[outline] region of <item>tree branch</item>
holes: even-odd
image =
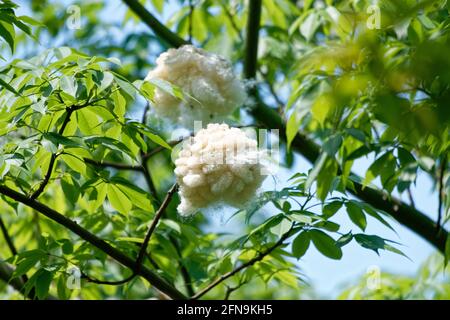
[[[6,242],[10,251],[13,256],[17,255],[18,253],[17,249],[16,249],[11,237],[10,236],[6,227],[1,217],[0,218],[0,228],[2,232]]]
[[[271,253],[277,248],[282,245],[285,240],[290,236],[293,226],[285,233],[284,233],[276,243],[265,250],[265,251],[261,252],[253,258],[248,261],[235,269],[223,275],[218,278],[205,288],[190,298],[194,300],[198,299],[217,286],[224,281],[250,266],[251,266],[265,258],[265,257]]]
[[[159,21],[142,5],[136,0],[122,0],[129,8],[132,11],[148,26],[152,29],[157,36],[161,38],[165,41],[170,45],[174,47],[178,47],[189,43],[171,31]]]
[[[141,268],[140,267],[145,256],[146,250],[148,246],[151,237],[160,219],[164,213],[171,200],[173,196],[176,192],[179,186],[175,183],[170,189],[167,194],[161,205],[156,213],[154,218],[148,229],[147,233],[145,237],[142,245],[136,262],[137,268]],[[139,269],[136,270],[139,272]]]
[[[396,220],[416,233],[424,238],[442,252],[445,252],[445,244],[447,237],[447,233],[445,230],[436,235],[436,223],[426,215],[403,202],[393,197],[389,198],[384,192],[367,187],[365,189],[361,183],[354,182],[352,187],[347,187],[347,191],[376,208],[387,212]],[[261,0],[250,0],[250,6],[247,30],[247,52],[245,60],[244,72],[247,79],[254,79],[257,71],[257,50],[260,10],[261,4]],[[255,107],[251,109],[251,113],[256,120],[267,127],[273,129],[279,129],[281,138],[286,141],[286,128],[284,123],[280,116],[277,112],[266,105],[260,98],[256,89],[249,93],[254,97],[257,103]],[[302,154],[310,163],[315,163],[320,154],[320,147],[299,132],[298,132],[292,143],[293,149]],[[352,173],[356,177],[358,176]]]
[[[67,218],[58,212],[35,200],[33,200],[22,194],[5,186],[0,185],[0,193],[16,201],[24,204],[34,209],[48,218],[63,226],[108,255],[123,265],[133,270],[139,270],[138,274],[144,278],[157,289],[174,299],[186,299],[184,295],[154,272],[143,266],[137,269],[137,263],[130,257],[80,226],[75,222]]]
[[[10,235],[4,223],[2,218],[0,216],[0,228],[2,232],[6,242],[12,255],[15,256],[19,253],[18,252]],[[22,278],[23,283],[25,283],[28,281],[28,277],[25,273],[21,278]]]
[[[440,168],[438,186],[439,184],[438,197],[439,201],[438,202],[438,209],[437,228],[437,232],[439,232],[441,228],[442,218],[443,205],[444,191],[444,177],[447,164],[447,158],[445,155],[442,159],[442,162]]]

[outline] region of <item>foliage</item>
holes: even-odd
[[[378,276],[372,273],[365,276],[359,284],[350,287],[344,290],[339,297],[339,299],[352,299],[381,300],[386,299],[390,300],[407,299],[411,299],[415,300],[419,299],[448,300],[450,297],[450,287],[448,281],[449,274],[448,269],[444,272],[442,265],[442,257],[436,256],[432,256],[425,262],[416,275],[408,276],[386,273],[380,273],[379,286],[372,289],[367,288],[368,278]]]
[[[174,178],[170,151],[179,141],[171,141],[172,128],[159,121],[151,108],[155,86],[183,100],[183,93],[171,84],[142,81],[155,56],[170,45],[164,40],[135,25],[142,21],[124,5],[120,6],[123,16],[122,25],[98,18],[108,10],[108,1],[74,2],[80,7],[83,29],[71,30],[63,23],[71,16],[64,4],[46,0],[31,0],[28,4],[34,19],[15,15],[16,5],[7,0],[0,3],[0,46],[15,54],[0,67],[0,186],[27,196],[28,201],[19,201],[3,194],[0,199],[0,218],[7,227],[2,236],[11,238],[18,254],[4,241],[0,246],[0,268],[3,264],[14,267],[12,278],[24,282],[21,293],[43,300],[51,295],[60,298],[102,299],[108,297],[139,299],[163,296],[159,285],[142,276],[141,270],[118,264],[99,246],[71,232],[64,223],[43,217],[42,210],[33,210],[29,204],[37,202],[62,214],[90,233],[96,235],[134,260],[144,247],[143,266],[154,272],[156,277],[187,296],[215,298],[297,298],[309,292],[298,260],[313,246],[325,257],[339,261],[350,241],[378,254],[383,249],[403,255],[396,242],[365,232],[371,217],[391,230],[392,214],[374,204],[373,199],[357,199],[348,195],[361,183],[368,190],[380,189],[386,198],[405,193],[415,184],[418,174],[428,174],[434,182],[444,215],[440,222],[443,229],[450,216],[450,177],[447,172],[448,163],[450,114],[447,106],[450,96],[449,2],[444,0],[426,1],[379,1],[381,22],[379,30],[367,28],[369,0],[304,2],[302,7],[289,0],[263,0],[257,79],[248,79],[258,93],[228,120],[236,124],[254,123],[251,115],[259,99],[281,115],[287,141],[282,166],[292,169],[294,176],[280,188],[262,192],[258,198],[229,218],[228,223],[236,225],[232,233],[209,231],[209,215],[202,212],[187,220],[179,219],[176,210],[178,196],[169,194],[167,208],[162,200]],[[243,44],[244,34],[249,8],[245,1],[202,1],[196,1],[194,11],[183,0],[165,25],[184,39],[190,38],[195,45],[229,57],[237,67],[249,51]],[[386,274],[383,278],[394,283],[375,293],[368,293],[360,286],[343,294],[342,298],[444,298],[448,288],[431,296],[415,292],[410,278],[396,279]],[[293,152],[299,152],[294,140],[303,134],[320,146],[320,154],[310,171],[296,168],[292,162]],[[151,12],[172,12],[163,1],[154,0],[145,2]],[[368,158],[371,162],[363,178],[352,173],[352,168]],[[73,268],[81,270],[81,287],[67,285],[74,279]],[[349,225],[339,225],[334,218],[344,213],[348,216]],[[99,281],[130,279],[119,285],[101,285]],[[0,287],[4,297],[17,298],[17,294]],[[48,41],[52,48],[42,50],[36,44]],[[155,222],[154,234],[146,232],[151,220]],[[32,37],[17,37],[18,29]],[[450,243],[447,239],[447,260],[450,252]],[[150,235],[148,249],[145,243],[146,235]],[[417,216],[415,209],[405,204]]]

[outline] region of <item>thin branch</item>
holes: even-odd
[[[102,285],[106,285],[117,286],[122,285],[130,281],[134,278],[136,277],[136,273],[134,272],[128,277],[122,280],[114,281],[106,281],[95,279],[89,276],[80,269],[81,277],[82,279],[86,279],[88,282]]]
[[[264,259],[268,255],[274,251],[277,248],[282,245],[285,240],[290,236],[293,226],[285,233],[284,233],[276,243],[265,250],[261,252],[252,259],[231,271],[223,275],[218,278],[205,288],[193,296],[192,297],[193,300],[198,299],[217,286],[224,281],[245,269]]]
[[[195,4],[194,6],[193,0],[189,0],[189,6],[188,25],[188,42],[190,42],[191,44],[193,37],[193,16],[195,8]]]
[[[76,111],[84,108],[90,105],[93,105],[100,101],[105,99],[105,97],[102,97],[92,100],[88,99],[84,104],[78,105],[73,105],[66,108],[66,112],[64,120],[58,132],[59,135],[63,135],[65,130],[71,119],[72,114]],[[58,154],[56,153],[52,153],[47,171],[44,178],[39,185],[38,189],[30,195],[30,200],[36,200],[42,193],[49,182],[55,165]],[[62,103],[64,102],[60,94],[58,94]]]
[[[11,236],[10,235],[2,218],[0,216],[0,228],[10,251],[13,256],[16,256],[18,253],[18,251],[15,246]],[[25,273],[21,278],[22,278],[23,283],[25,283],[28,281],[28,277]]]
[[[139,269],[141,266],[151,237],[160,219],[164,213],[172,198],[178,189],[178,185],[175,183],[170,189],[167,194],[161,205],[156,213],[154,218],[152,222],[149,227],[140,250],[138,256],[136,263],[137,268],[136,272],[139,273]]]
[[[195,294],[193,286],[191,277],[188,270],[183,262],[183,257],[177,242],[176,239],[169,235],[169,239],[174,246],[180,260],[179,263],[181,274],[182,277],[186,287],[187,292],[189,296],[193,296]]]
[[[407,190],[408,197],[410,202],[410,205],[414,208],[416,208],[415,202],[413,197],[412,192],[410,187],[408,187]]]
[[[233,15],[227,7],[225,3],[224,4],[222,0],[220,1],[220,5],[225,13],[232,27],[238,36],[241,42],[245,41],[244,40],[244,38],[241,32],[241,31],[237,25]]]
[[[30,199],[34,200],[36,199],[41,195],[49,181],[53,172],[53,170],[58,154],[56,153],[52,153],[48,167],[47,171],[44,178],[39,185],[38,189],[30,195]],[[70,121],[71,116],[74,110],[72,107],[71,107],[66,110],[66,113],[64,121],[60,129],[59,128],[58,134],[63,135],[65,129]]]
[[[136,261],[119,250],[82,227],[76,222],[71,220],[60,213],[45,205],[3,185],[0,185],[0,193],[16,201],[24,204],[34,209],[48,218],[63,226],[108,255],[123,265],[133,270],[139,270],[139,275],[144,278],[157,289],[174,299],[185,299],[186,297],[174,287],[168,283],[157,274],[144,266],[137,267]]]
[[[439,198],[438,209],[437,228],[437,232],[439,232],[441,228],[442,219],[443,207],[443,200],[445,195],[444,192],[444,180],[445,172],[447,164],[447,157],[448,156],[444,155],[440,168],[439,177],[439,187],[438,196]]]
[[[19,253],[18,252],[15,246],[3,221],[1,217],[0,218],[0,228],[2,232],[9,249],[12,255],[15,256]]]
[[[223,300],[229,300],[230,297],[233,292],[239,289],[249,281],[239,281],[238,285],[231,287],[227,286],[226,292]]]

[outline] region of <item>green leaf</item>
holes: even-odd
[[[331,237],[325,233],[319,230],[309,230],[309,234],[314,245],[317,249],[320,252],[324,255],[332,259],[339,260],[342,258],[342,252],[341,248],[337,245],[335,240]]]
[[[354,203],[350,201],[345,203],[346,209],[347,207],[347,212],[349,216],[353,223],[355,223],[358,227],[364,231],[365,230],[367,225],[367,221],[365,215],[363,211],[359,206]]]
[[[283,219],[279,224],[271,228],[270,231],[275,235],[280,237],[284,235],[285,233],[289,231],[292,226],[292,222],[287,219]]]
[[[340,237],[336,242],[337,245],[342,248],[344,246],[351,242],[351,241],[353,238],[353,234],[350,232]]]
[[[60,88],[66,93],[75,98],[76,97],[77,87],[77,82],[72,78],[68,76],[62,76],[60,80]]]
[[[77,148],[82,146],[81,144],[69,138],[53,132],[47,132],[43,134],[44,138],[52,143],[57,147],[61,144],[62,145],[66,147],[72,147]]]
[[[181,234],[181,229],[180,225],[176,222],[172,220],[166,219],[164,219],[160,222],[169,228],[175,231],[180,234]]]
[[[13,87],[0,77],[0,86],[2,86],[13,93],[18,96],[21,96],[19,92],[16,91]]]
[[[15,36],[14,27],[11,25],[0,21],[0,37],[1,37],[6,41],[10,48],[12,53],[13,53],[15,48],[15,44],[14,40]]]
[[[37,277],[35,286],[36,290],[36,294],[38,298],[38,299],[42,300],[46,298],[47,297],[54,274],[51,272],[47,270],[43,270],[38,277]]]
[[[131,157],[134,160],[135,156],[129,148],[123,143],[122,142],[112,138],[100,136],[96,136],[94,137],[90,137],[85,139],[85,142],[89,145],[101,145],[109,149],[124,153]]]
[[[298,132],[299,128],[299,122],[300,120],[297,114],[298,113],[294,111],[290,117],[287,123],[286,128],[287,146],[289,151],[291,144]]]
[[[157,135],[146,130],[139,130],[152,141],[157,144],[169,150],[173,149],[172,148],[169,144],[160,137]]]
[[[335,215],[338,210],[342,207],[343,203],[344,202],[340,201],[337,200],[332,202],[325,204],[322,211],[324,217],[327,219],[328,219]]]
[[[110,202],[114,209],[115,209],[119,212],[125,215],[128,215],[132,208],[132,203],[128,197],[116,186],[112,184],[108,184],[107,195]]]
[[[22,260],[17,266],[13,273],[12,278],[20,277],[21,276],[25,274],[38,263],[42,256],[41,254],[37,254],[27,257],[28,258]]]
[[[386,244],[385,239],[382,238],[378,236],[374,235],[357,234],[355,235],[354,236],[355,240],[363,247],[374,251],[378,254],[379,254],[378,250],[380,249],[384,249]]]
[[[323,150],[331,157],[335,157],[335,156],[342,144],[343,140],[342,136],[339,134],[335,134],[326,139],[326,140],[323,145]]]
[[[134,205],[148,212],[155,212],[151,202],[151,197],[148,193],[141,189],[135,186],[128,183],[126,184],[120,181],[112,179],[115,185],[130,199],[132,199]]]
[[[310,241],[311,239],[307,231],[304,231],[299,234],[294,240],[292,244],[292,252],[293,256],[299,259],[304,255],[309,247]]]
[[[321,153],[321,154],[317,160],[316,161],[313,168],[309,174],[307,179],[305,183],[305,190],[308,190],[311,186],[314,181],[315,181],[319,174],[327,159],[327,154],[325,153]]]
[[[61,247],[64,254],[67,255],[72,254],[73,250],[73,245],[71,241],[69,240],[65,240],[62,245]]]
[[[70,291],[67,287],[67,277],[65,274],[61,274],[58,278],[57,285],[57,292],[59,299],[64,300],[68,300],[70,297]]]

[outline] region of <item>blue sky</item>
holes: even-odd
[[[322,297],[333,298],[338,294],[343,285],[356,280],[356,277],[363,275],[370,266],[378,266],[382,272],[390,272],[413,275],[423,261],[433,253],[434,249],[425,241],[407,229],[392,221],[396,234],[375,220],[369,217],[367,233],[374,234],[403,243],[401,249],[412,261],[394,253],[382,252],[378,257],[374,252],[361,248],[353,242],[344,248],[344,255],[341,261],[330,260],[319,253],[312,245],[306,255],[299,261],[299,265],[308,280]],[[412,190],[418,209],[428,214],[435,220],[437,213],[437,195],[432,189],[432,182],[425,174],[419,174],[416,185]],[[274,186],[273,179],[267,179],[263,187],[266,191],[283,187],[290,176],[296,172],[307,172],[312,166],[299,156],[295,156],[295,167],[291,170],[282,169],[277,175],[278,185]],[[117,0],[109,1],[107,9],[100,13],[102,19],[111,20],[111,22],[122,22],[126,7]],[[233,222],[224,225],[225,218],[233,211],[228,211],[211,215],[210,228],[218,230],[233,229]],[[350,230],[357,231],[355,226],[351,224],[345,212],[341,210],[334,220],[341,224],[341,233]],[[354,172],[364,176],[371,159],[366,159],[355,163]],[[170,1],[164,13],[164,17],[160,17],[164,22],[177,8],[174,1]],[[128,23],[124,28],[126,30],[132,29],[148,30],[144,25],[137,26],[132,23]],[[57,46],[59,43],[40,43],[41,49]],[[18,14],[31,14],[23,5]],[[122,28],[115,31],[120,35]]]

